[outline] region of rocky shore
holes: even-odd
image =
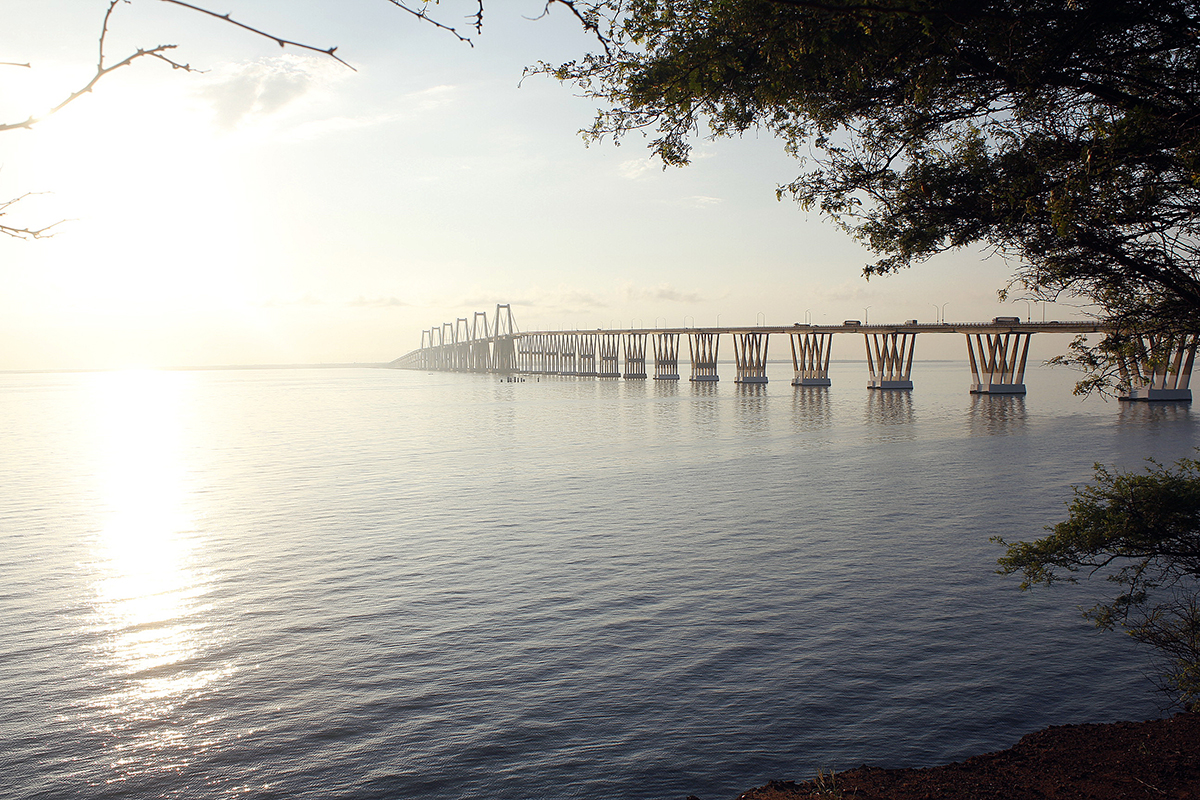
[[[1200,713],[1181,713],[1169,718],[1142,722],[1055,726],[1025,736],[1010,749],[969,758],[959,763],[916,769],[883,769],[864,766],[825,776],[823,782],[773,782],[741,794],[737,800],[794,800],[816,798],[852,800],[1104,800],[1152,798],[1159,800],[1200,800]]]

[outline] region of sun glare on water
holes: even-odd
[[[99,454],[97,464],[102,500],[102,520],[94,551],[93,613],[102,644],[97,656],[97,671],[108,675],[112,690],[101,702],[118,727],[167,718],[178,704],[192,697],[229,670],[223,668],[198,666],[213,638],[207,630],[209,579],[203,566],[204,542],[187,507],[190,491],[181,438],[190,375],[166,372],[128,371],[96,374],[94,388]],[[173,734],[163,730],[163,741],[141,736],[123,747],[154,750],[168,745]]]

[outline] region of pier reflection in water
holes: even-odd
[[[912,390],[897,390],[873,389],[868,391],[865,414],[865,424],[872,429],[876,426],[911,426],[914,421]],[[895,430],[885,434],[890,438],[896,435]]]
[[[972,435],[989,435],[1013,433],[1024,429],[1026,421],[1026,401],[1024,395],[1004,395],[972,394],[968,417],[967,417]]]
[[[793,428],[798,432],[806,432],[829,427],[832,422],[832,410],[828,387],[820,386],[798,386],[793,388],[792,394]]]

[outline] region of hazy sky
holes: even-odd
[[[540,76],[521,80],[525,65],[574,59],[595,45],[561,8],[539,21],[540,1],[494,0],[473,48],[379,0],[229,0],[214,9],[288,39],[332,47],[356,69],[266,40],[158,0],[134,0],[115,9],[107,53],[112,63],[141,47],[178,43],[172,57],[205,71],[188,74],[147,58],[106,77],[93,92],[30,131],[0,132],[0,200],[42,191],[10,210],[5,222],[24,226],[68,219],[50,241],[0,241],[0,369],[388,361],[419,345],[421,329],[508,302],[521,329],[699,325],[812,322],[933,320],[942,304],[949,321],[982,320],[1001,313],[1042,318],[1042,308],[996,300],[1010,268],[977,252],[954,253],[895,277],[863,281],[860,269],[872,256],[828,221],[775,198],[775,187],[801,170],[767,134],[698,145],[690,168],[661,170],[638,139],[585,146],[578,133],[595,111],[569,87]],[[32,64],[32,68],[0,66],[0,121],[11,122],[44,112],[92,76],[106,0],[5,0],[0,61]],[[962,357],[960,337],[927,337],[918,345],[917,357]],[[437,12],[455,22],[472,4],[448,0]],[[1080,312],[1062,305],[1046,308],[1046,319],[1074,319]],[[1061,338],[1041,337],[1046,355],[1066,345]]]

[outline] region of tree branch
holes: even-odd
[[[236,20],[229,13],[221,14],[213,11],[181,0],[161,0],[161,1],[182,7],[203,14],[211,16],[237,27],[276,42],[280,47],[291,46],[326,55],[354,71],[351,65],[335,54],[337,47],[322,48],[286,39],[280,37]],[[480,0],[481,6],[480,15],[482,11],[482,0]]]
[[[65,221],[60,220],[54,223],[38,228],[21,228],[0,223],[0,233],[17,239],[37,239],[48,238],[54,235],[51,230]],[[22,200],[36,193],[27,193],[7,201],[0,202],[0,218],[8,213],[8,209]]]

